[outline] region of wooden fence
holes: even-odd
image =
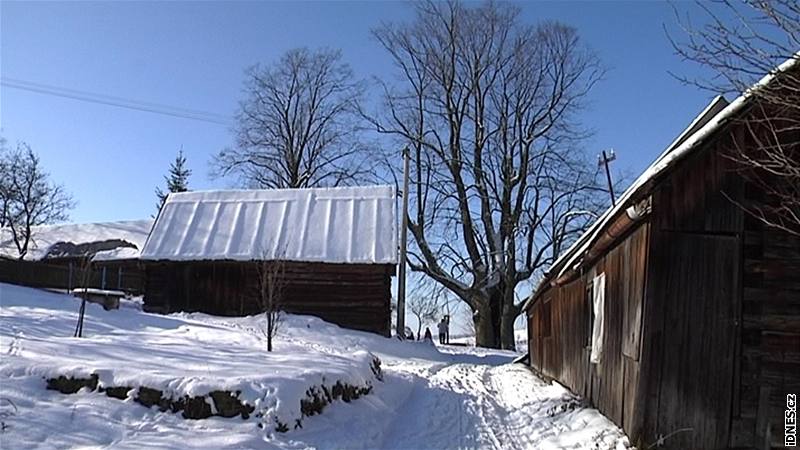
[[[77,287],[86,287],[102,289],[119,290],[135,295],[143,293],[144,279],[143,274],[137,267],[135,263],[122,264],[118,263],[98,266],[92,266],[86,274],[80,264],[73,262],[68,262],[61,264],[51,264],[38,261],[24,261],[0,258],[0,282],[39,288],[64,289],[71,289]]]

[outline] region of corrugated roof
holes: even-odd
[[[369,263],[392,264],[397,262],[395,191],[391,186],[353,187],[302,189],[208,191],[170,194],[163,207],[141,254],[142,260],[278,260],[341,263]]]
[[[644,195],[654,179],[672,168],[687,155],[699,148],[704,141],[719,130],[746,107],[756,91],[770,84],[778,74],[794,69],[800,62],[800,51],[781,64],[733,101],[728,103],[721,97],[715,98],[687,128],[632,184],[619,199],[616,204],[599,217],[551,266],[543,279],[523,306],[523,311],[530,307],[543,287],[543,283],[548,283],[551,279],[560,277],[571,270],[576,270],[583,262],[583,257],[614,219]]]

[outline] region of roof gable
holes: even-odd
[[[578,269],[583,263],[583,258],[592,248],[598,239],[620,214],[625,214],[627,209],[646,196],[656,179],[673,168],[688,155],[702,147],[703,143],[744,110],[750,104],[755,92],[771,84],[778,74],[791,70],[795,70],[800,63],[800,51],[781,64],[733,101],[729,103],[720,96],[716,97],[643,173],[637,178],[618,200],[616,204],[604,212],[550,267],[542,280],[523,306],[523,310],[527,310],[533,303],[545,285],[571,271]]]

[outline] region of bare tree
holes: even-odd
[[[235,127],[236,146],[219,152],[214,161],[215,172],[219,175],[237,174],[247,185],[263,188],[293,188],[341,185],[369,174],[369,158],[364,157],[366,147],[361,140],[360,118],[356,106],[364,90],[363,83],[356,80],[350,67],[342,61],[341,52],[327,49],[313,51],[305,48],[289,50],[277,63],[266,67],[255,66],[247,70],[244,90],[245,98],[240,104]]]
[[[410,311],[417,320],[417,339],[420,339],[423,326],[434,323],[443,313],[446,301],[444,288],[441,284],[425,283],[423,279],[418,281],[410,291],[407,304]]]
[[[596,55],[582,45],[574,29],[551,21],[533,27],[519,22],[519,10],[510,4],[486,3],[470,8],[456,2],[443,3],[427,2],[416,6],[416,17],[410,24],[386,24],[373,32],[392,59],[400,81],[396,84],[383,83],[384,112],[371,120],[379,132],[394,137],[399,145],[408,145],[412,152],[412,203],[408,226],[416,247],[410,251],[410,268],[425,273],[451,291],[471,308],[479,346],[510,348],[514,346],[513,323],[521,311],[522,300],[518,290],[550,264],[559,250],[586,227],[592,216],[575,212],[601,210],[605,198],[598,198],[597,168],[578,147],[587,134],[575,117],[588,93],[603,73]]]
[[[2,224],[10,230],[12,240],[16,246],[21,260],[27,253],[32,237],[32,229],[36,226],[68,220],[68,210],[74,207],[74,201],[62,186],[51,181],[48,173],[44,171],[39,158],[27,144],[21,142],[15,150],[0,150],[0,174],[2,181],[0,188],[0,207],[3,214]]]
[[[0,136],[0,228],[6,227],[11,203],[12,203],[12,193],[10,165],[12,161],[11,153],[7,146],[7,140]]]
[[[743,137],[735,140],[733,148],[727,154],[743,177],[764,193],[764,201],[740,203],[744,210],[768,224],[795,234],[800,234],[800,67],[800,3],[794,0],[754,0],[726,1],[698,4],[705,12],[705,20],[698,25],[679,15],[679,19],[686,33],[684,37],[673,39],[673,45],[679,55],[710,70],[710,76],[702,78],[677,77],[683,81],[717,93],[739,93],[747,91],[753,106],[741,116],[735,119],[745,132]],[[757,80],[769,73],[774,75],[770,83],[757,89],[748,90]],[[788,70],[776,71],[776,66],[790,59],[796,60]]]
[[[257,278],[258,298],[264,319],[264,328],[263,332],[267,339],[267,349],[270,353],[273,348],[273,340],[277,334],[282,320],[282,306],[284,294],[285,282],[285,262],[274,260],[267,260],[265,256],[262,260],[257,262]]]
[[[81,303],[75,330],[73,337],[81,338],[82,337],[85,318],[86,305],[89,297],[88,289],[90,284],[93,272],[91,259],[90,255],[83,258],[79,267],[79,274],[80,286],[72,290],[81,293]]]

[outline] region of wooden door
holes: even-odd
[[[739,241],[738,237],[668,232],[658,234],[662,240],[658,264],[651,273],[655,276],[656,296],[663,306],[663,340],[656,436],[664,437],[665,448],[696,449],[726,449],[729,440],[734,366],[734,355],[739,299]]]

